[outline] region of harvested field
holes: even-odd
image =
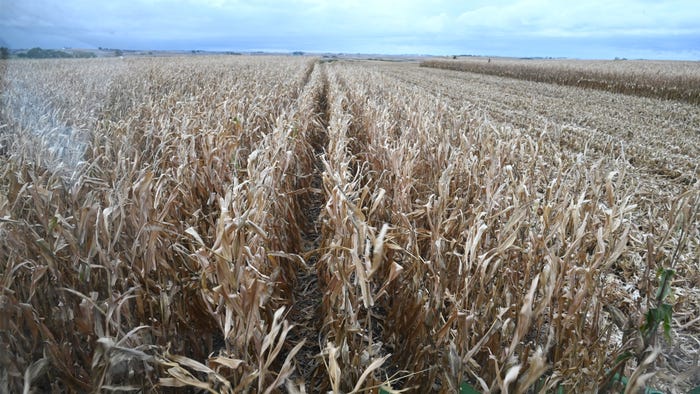
[[[197,392],[355,392],[406,389],[412,392],[456,392],[466,383],[483,392],[563,391],[567,392],[630,391],[646,386],[681,393],[699,385],[700,283],[700,111],[695,104],[398,63],[363,61],[320,62],[310,57],[203,57],[20,61],[0,62],[0,147],[0,392],[32,390],[57,392],[183,390]]]
[[[463,58],[459,60],[430,60],[421,62],[421,66],[470,72],[564,85],[649,97],[677,100],[700,105],[700,62],[692,61],[675,61],[621,60],[611,61],[531,59],[495,58]]]

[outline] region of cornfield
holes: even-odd
[[[416,63],[324,62],[312,57],[200,57],[17,61],[0,62],[0,282],[0,392],[182,391],[235,393],[314,392],[458,392],[467,384],[482,392],[627,391],[652,386],[680,393],[700,384],[698,359],[700,326],[699,125],[697,106],[677,101],[667,113],[669,128],[643,133],[616,127],[636,123],[620,118],[613,128],[588,112],[546,106],[546,112],[510,105],[506,98],[485,100],[470,94],[470,82],[450,71],[419,68]],[[666,101],[625,96],[645,116]],[[566,118],[571,113],[591,118],[596,127]],[[577,88],[561,86],[558,95],[581,94]],[[513,82],[484,75],[504,87]]]

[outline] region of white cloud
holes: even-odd
[[[507,4],[497,5],[490,5],[468,10],[460,14],[457,20],[468,31],[475,31],[479,29],[501,34],[512,33],[547,36],[587,36],[661,34],[700,34],[700,5],[695,1],[682,0],[668,1],[617,1],[591,0],[583,2],[568,2],[544,0],[517,0]]]
[[[0,0],[0,37],[14,47],[65,45],[81,42],[86,46],[177,48],[185,49],[214,47],[244,50],[258,48],[321,49],[331,51],[396,52],[401,51],[438,53],[484,51],[484,43],[491,43],[491,48],[505,53],[519,46],[526,46],[538,55],[556,55],[566,46],[557,40],[565,39],[582,46],[585,38],[615,41],[621,38],[638,38],[640,43],[653,37],[684,37],[684,48],[674,50],[696,51],[700,49],[700,4],[695,0],[594,0],[579,2],[544,0],[472,0],[467,3],[449,0],[422,1],[332,0],[142,0],[120,1],[66,0],[58,2],[46,0]],[[549,53],[542,50],[542,45],[551,47]],[[666,50],[649,46],[648,51]],[[663,40],[653,45],[662,46]]]

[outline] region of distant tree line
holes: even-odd
[[[23,58],[39,59],[50,58],[93,58],[97,56],[91,52],[80,51],[76,51],[71,53],[63,51],[50,49],[44,49],[36,47],[29,50],[25,53],[21,53],[16,56]]]

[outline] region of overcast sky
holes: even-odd
[[[36,47],[50,48],[73,47],[79,48],[172,49],[293,51],[402,54],[471,54],[497,56],[541,56],[595,58],[660,58],[700,60],[700,0],[555,0],[388,1],[380,0],[290,0],[239,1],[235,0],[135,0],[131,1],[69,0],[0,0],[0,45],[15,49]]]

